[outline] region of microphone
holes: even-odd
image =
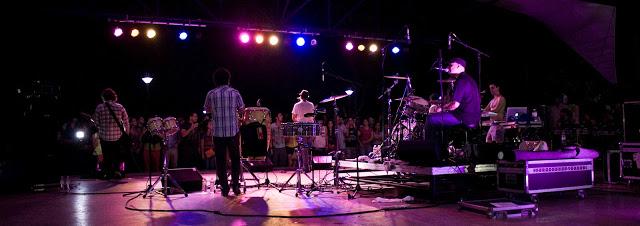
[[[448,35],[448,50],[451,50],[452,33],[451,31]]]
[[[325,69],[324,67],[326,62],[324,61],[323,61],[321,66],[322,74],[322,82],[324,82],[325,78]]]
[[[411,44],[410,31],[410,30],[409,26],[405,26],[406,28],[406,35],[407,43],[410,44]]]
[[[435,67],[432,69],[441,71],[445,72],[449,72],[449,70],[450,69],[446,68]]]

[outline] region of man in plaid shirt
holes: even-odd
[[[117,178],[122,178],[124,175],[124,153],[130,150],[122,150],[122,146],[118,141],[122,135],[119,123],[124,127],[125,132],[129,132],[129,121],[127,113],[125,109],[121,104],[117,103],[117,95],[115,91],[109,87],[103,90],[101,95],[103,102],[97,106],[93,117],[98,127],[98,132],[101,146],[104,158],[104,169],[105,177],[109,177],[113,176]],[[118,121],[113,117],[107,106],[108,104],[117,118]],[[115,171],[117,166],[120,171]]]
[[[239,117],[242,113],[244,109],[244,104],[240,94],[236,89],[229,87],[230,73],[227,69],[217,69],[214,73],[214,81],[216,88],[208,92],[204,105],[204,110],[211,113],[214,128],[213,135],[213,141],[216,152],[217,177],[221,186],[223,196],[228,196],[229,188],[226,171],[226,163],[227,147],[229,152],[232,168],[232,188],[235,195],[240,195],[239,183],[240,163],[239,143],[238,139],[239,125]]]

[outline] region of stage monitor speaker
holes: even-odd
[[[331,169],[332,161],[332,156],[328,155],[330,156],[314,156],[312,157],[314,169]]]
[[[272,171],[273,165],[273,164],[270,159],[266,158],[267,157],[263,158],[258,157],[260,158],[242,158],[241,161],[251,172],[265,172]]]
[[[436,153],[433,143],[427,141],[421,140],[416,140],[414,141],[403,141],[399,143],[396,151],[398,159],[409,162],[421,165],[427,165],[431,166],[441,164],[442,158],[446,155],[443,153]]]
[[[174,169],[168,169],[168,172],[171,176],[178,184],[183,189],[188,193],[193,192],[202,191],[202,183],[203,179],[202,175],[198,172],[196,168],[176,168]],[[174,187],[172,183],[168,181],[170,187]],[[164,181],[162,181],[162,182],[164,186]]]

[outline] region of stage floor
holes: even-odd
[[[118,181],[87,180],[73,179],[74,189],[69,193],[63,193],[54,188],[39,192],[0,195],[0,225],[287,225],[291,224],[320,225],[342,224],[347,225],[492,225],[501,224],[540,225],[637,225],[640,221],[640,195],[635,184],[630,187],[624,185],[615,192],[605,191],[609,186],[598,186],[594,189],[588,190],[586,198],[582,200],[575,197],[575,192],[549,193],[540,195],[539,212],[534,218],[520,217],[505,219],[489,219],[485,216],[474,212],[458,210],[458,205],[452,202],[435,205],[419,198],[414,203],[394,202],[371,202],[381,195],[388,197],[400,194],[396,189],[385,189],[383,194],[369,191],[357,194],[355,199],[347,199],[347,192],[313,192],[311,197],[300,198],[295,196],[295,191],[290,189],[279,192],[277,188],[248,188],[246,193],[237,197],[232,194],[228,197],[222,197],[219,192],[195,192],[186,197],[176,194],[165,198],[158,194],[150,198],[136,197],[136,194],[124,197],[122,192],[132,192],[146,189],[147,176],[138,173]],[[272,183],[282,184],[293,172],[278,171],[268,175]],[[214,172],[200,172],[206,178],[214,178]],[[382,175],[386,172],[367,172],[360,175]],[[130,209],[154,209],[158,212],[128,210]],[[324,176],[328,171],[316,172],[316,176]],[[260,178],[264,181],[264,173],[257,173]],[[310,180],[306,179],[302,183],[309,184]],[[326,179],[331,180],[331,174]]]

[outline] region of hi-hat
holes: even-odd
[[[344,94],[342,95],[331,96],[319,102],[320,103],[325,103],[336,100],[341,99],[350,95]]]
[[[400,79],[405,80],[409,79],[409,77],[395,76],[384,76],[385,78],[396,79]]]

